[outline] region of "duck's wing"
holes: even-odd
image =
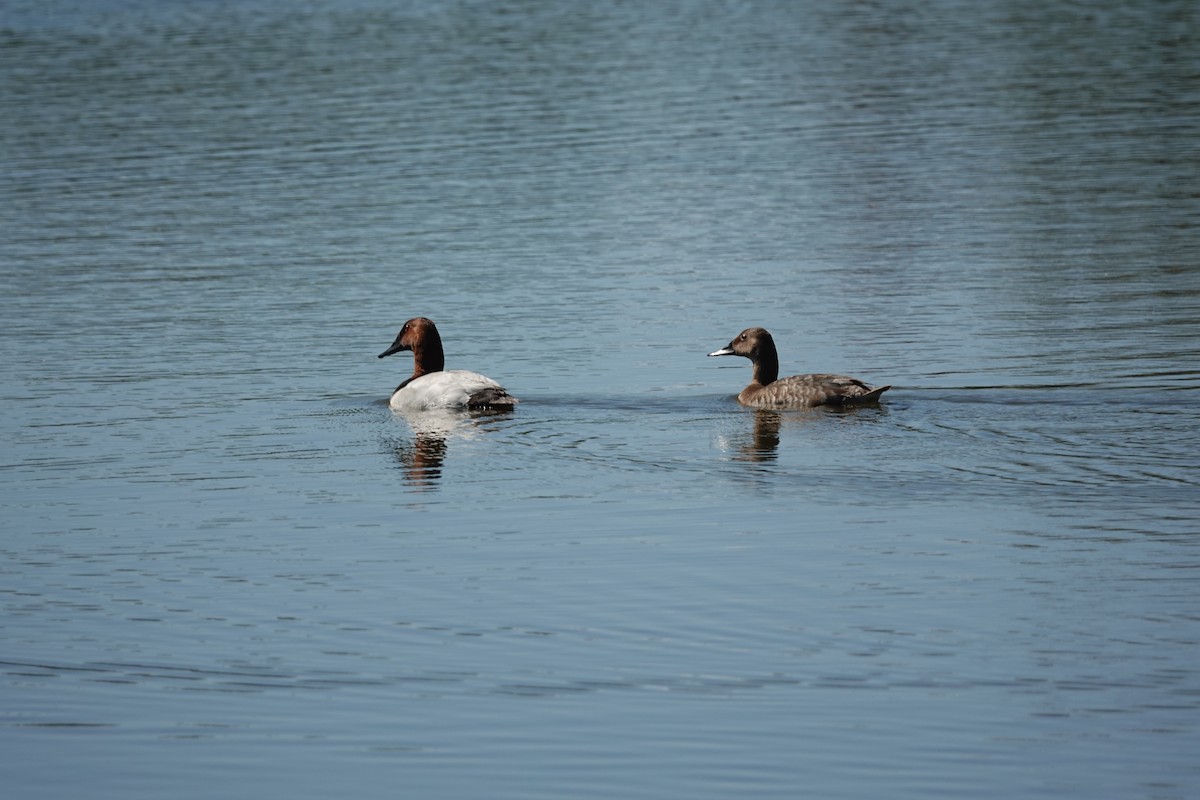
[[[873,387],[858,379],[847,376],[831,374],[808,374],[788,377],[775,381],[754,394],[754,405],[767,408],[799,408],[826,405],[838,406],[855,405],[877,402],[881,395],[891,386]]]
[[[809,376],[816,383],[832,398],[836,398],[845,403],[853,403],[872,402],[879,399],[883,392],[889,390],[892,386],[873,387],[859,379],[847,376],[828,374],[817,374]]]

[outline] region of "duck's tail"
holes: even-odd
[[[889,384],[881,387],[877,387],[864,394],[856,396],[848,396],[844,397],[844,404],[849,405],[857,405],[873,403],[877,403],[880,399],[882,394],[892,388]]]
[[[468,409],[513,409],[520,401],[506,392],[502,387],[487,387],[471,395],[467,404]]]

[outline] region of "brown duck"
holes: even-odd
[[[738,355],[753,361],[754,374],[752,382],[739,393],[738,400],[742,405],[758,408],[771,409],[805,408],[819,406],[848,406],[875,403],[890,386],[872,387],[858,379],[846,376],[830,374],[809,374],[778,378],[779,364],[777,350],[771,334],[761,327],[753,327],[743,331],[724,348],[708,354],[712,356]]]

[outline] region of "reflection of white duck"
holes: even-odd
[[[420,411],[432,409],[512,409],[519,401],[493,380],[477,373],[463,370],[444,370],[444,353],[440,336],[433,322],[423,316],[407,320],[390,347],[377,357],[382,358],[407,349],[414,354],[413,375],[398,386],[391,396],[389,404],[395,410]]]
[[[872,387],[860,380],[848,376],[829,374],[809,374],[778,378],[779,366],[778,354],[771,333],[758,327],[745,329],[723,349],[707,354],[711,356],[738,355],[752,360],[754,372],[753,381],[738,394],[738,401],[743,405],[764,409],[804,408],[825,405],[832,406],[848,406],[879,402],[880,397],[890,386]]]

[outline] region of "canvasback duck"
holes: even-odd
[[[752,382],[739,393],[738,400],[744,406],[769,409],[803,408],[826,405],[831,406],[850,406],[876,402],[890,386],[874,388],[855,378],[830,374],[807,374],[778,379],[779,365],[777,350],[771,334],[760,326],[744,330],[724,348],[708,354],[712,356],[738,355],[748,358],[753,362],[754,374]]]
[[[413,374],[396,388],[388,403],[395,410],[420,411],[432,409],[511,409],[519,402],[495,381],[478,373],[462,370],[444,370],[444,353],[441,338],[434,323],[425,317],[416,317],[405,323],[391,346],[377,357],[382,358],[407,349],[414,353]]]

